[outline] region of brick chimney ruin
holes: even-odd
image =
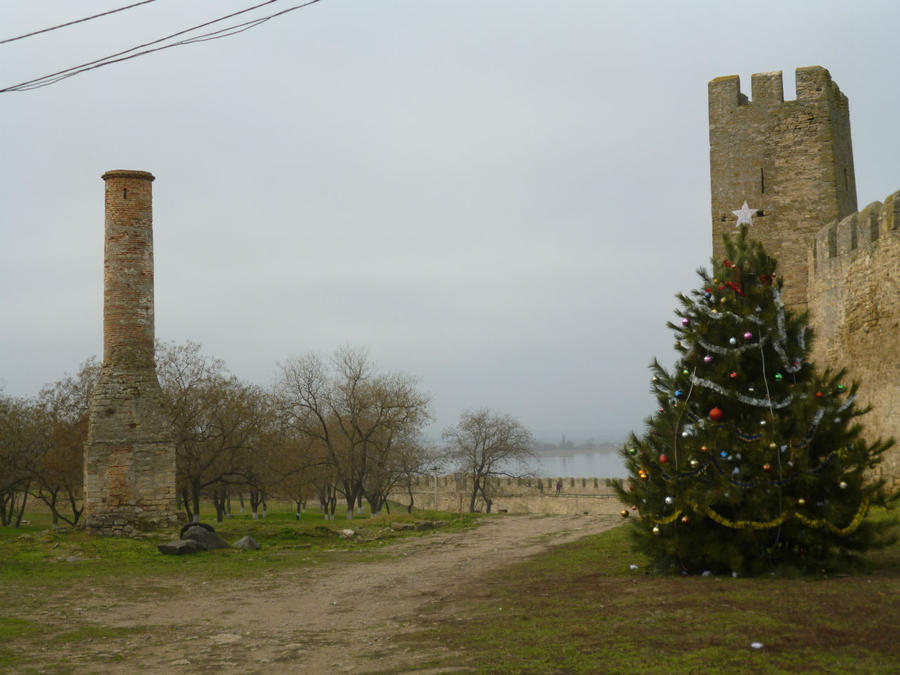
[[[152,230],[152,174],[143,171],[113,170],[105,173],[105,218],[103,360],[101,374],[92,398],[84,464],[85,525],[91,532],[107,535],[131,535],[139,531],[175,525],[178,521],[175,484],[175,447],[172,426],[163,408],[162,395],[156,371],[154,347],[154,288]]]

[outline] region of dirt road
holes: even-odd
[[[481,574],[536,554],[554,545],[597,533],[618,524],[618,514],[570,516],[509,516],[490,520],[476,529],[455,533],[436,532],[428,536],[405,541],[384,549],[386,559],[363,563],[339,564],[274,572],[262,577],[195,585],[187,581],[152,597],[135,586],[133,595],[100,593],[80,602],[80,607],[60,609],[65,615],[46,617],[52,621],[77,620],[110,628],[148,627],[145,631],[78,645],[78,653],[69,654],[69,663],[76,671],[107,672],[283,672],[302,673],[414,671],[438,653],[439,646],[426,645],[415,649],[395,644],[395,638],[418,627],[417,616],[450,617],[455,610],[445,602],[476,586]]]

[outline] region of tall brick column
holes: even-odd
[[[128,535],[137,531],[173,525],[178,521],[175,487],[175,448],[171,423],[163,410],[162,395],[155,368],[154,339],[154,289],[152,235],[152,174],[141,171],[116,170],[104,173],[105,191],[104,319],[104,355],[101,374],[92,398],[84,468],[85,525],[88,529],[99,534]]]

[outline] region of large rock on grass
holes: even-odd
[[[190,523],[182,528],[180,536],[183,539],[193,540],[201,544],[205,550],[225,549],[230,547],[229,544],[216,534],[212,526],[202,523]]]

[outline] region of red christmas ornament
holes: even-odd
[[[702,453],[703,451],[705,454],[708,450],[707,446],[703,445],[700,449]]]
[[[729,375],[730,379],[734,379],[738,377],[738,373],[736,371],[732,371]]]
[[[817,391],[814,395],[818,398],[822,398],[824,394],[820,391]]]
[[[716,406],[709,411],[708,415],[711,420],[715,421],[719,421],[723,419],[724,415],[723,411]]]
[[[765,463],[762,468],[766,472],[770,472],[772,468],[770,464],[769,463]]]
[[[685,515],[681,518],[681,522],[686,525],[687,524],[690,522],[690,518],[686,515]]]
[[[667,463],[668,459],[666,454],[662,454],[659,458],[660,463],[663,464]]]

